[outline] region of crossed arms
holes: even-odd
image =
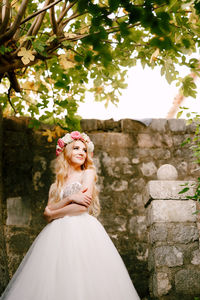
[[[87,211],[87,209],[90,205],[92,200],[92,196],[94,181],[95,172],[91,169],[89,169],[84,172],[84,176],[82,184],[82,189],[77,193],[70,195],[69,196],[62,199],[58,202],[56,202],[52,201],[51,197],[49,197],[47,206],[45,208],[44,212],[44,216],[48,222],[50,222],[55,219],[65,217],[63,216],[70,215],[78,215]]]

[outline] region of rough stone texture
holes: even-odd
[[[154,163],[152,162],[148,162],[150,163],[143,163],[141,167],[142,174],[147,177],[149,177],[156,173],[157,171],[157,169]]]
[[[169,119],[168,121],[169,127],[169,129],[173,132],[184,132],[186,129],[186,121],[183,119]]]
[[[152,225],[149,231],[149,240],[150,244],[152,244],[158,241],[166,241],[167,239],[168,232],[167,229],[165,222],[164,224],[153,224],[153,227]]]
[[[178,243],[187,244],[199,240],[199,233],[196,224],[185,224],[179,223],[181,224],[173,224],[169,230],[168,236],[171,241],[175,243],[180,244]]]
[[[152,128],[152,130],[162,132],[166,132],[167,122],[167,120],[165,119],[153,119],[150,125],[150,128]]]
[[[177,272],[175,276],[175,287],[177,292],[192,295],[200,295],[200,269],[199,271],[195,270],[181,270]]]
[[[7,201],[7,216],[6,225],[12,225],[21,226],[28,225],[30,224],[31,214],[30,203],[29,199],[24,199],[24,202],[23,199],[20,197],[15,197],[11,198],[8,198]]]
[[[188,181],[184,182],[182,181],[162,180],[152,180],[148,182],[148,186],[150,197],[153,199],[187,199],[188,196],[193,196],[195,191],[196,182],[192,181]],[[184,187],[189,187],[189,189],[186,193],[179,194],[179,192],[183,190]]]
[[[163,272],[160,272],[155,275],[154,276],[154,280],[153,278],[154,283],[154,287],[155,287],[154,293],[157,297],[165,295],[169,292],[172,286],[171,285],[169,279],[168,274]]]
[[[154,257],[155,261],[155,265],[158,267],[161,266],[165,266],[172,267],[179,266],[183,265],[183,253],[174,246],[161,246],[156,248],[155,247]]]
[[[200,250],[199,249],[195,250],[192,254],[192,258],[191,263],[194,265],[199,265],[200,267]]]
[[[151,248],[147,247],[150,239],[153,249],[165,245],[176,248],[183,253],[183,263],[190,264],[190,267],[197,268],[197,264],[192,264],[192,260],[196,263],[198,255],[192,254],[197,249],[196,232],[193,227],[195,222],[187,221],[184,225],[184,230],[180,230],[180,234],[175,235],[173,226],[173,222],[164,229],[162,222],[152,224],[151,231],[146,226],[146,207],[150,201],[147,186],[148,181],[157,180],[156,170],[164,164],[172,164],[178,171],[178,180],[195,180],[199,175],[198,166],[193,163],[192,150],[187,146],[180,148],[179,143],[194,133],[194,128],[184,127],[183,121],[153,120],[95,120],[81,120],[82,129],[90,136],[95,145],[94,159],[98,175],[98,187],[100,191],[101,213],[99,218],[118,249],[128,269],[130,275],[141,298],[149,296],[148,283],[155,267],[155,263]],[[2,206],[8,261],[5,265],[9,270],[11,277],[34,239],[46,224],[43,218],[43,210],[46,204],[49,186],[54,181],[53,168],[55,157],[55,141],[48,143],[46,136],[41,135],[48,126],[44,125],[36,131],[28,128],[29,118],[4,118],[3,134],[4,140],[2,167],[4,175],[3,182],[4,192]],[[31,216],[29,225],[5,225],[8,215],[6,199],[18,197],[30,200]],[[175,268],[176,272],[185,265],[174,267],[159,267],[159,273],[167,273],[170,283],[175,274],[163,269]],[[179,298],[173,298],[174,282],[169,293],[170,300]],[[148,255],[152,258],[151,274],[148,270],[149,260]],[[160,275],[163,283],[166,283],[165,275]],[[7,283],[3,274],[2,287]],[[6,254],[1,251],[0,253],[5,261]],[[185,195],[177,196],[183,199]],[[0,269],[0,274],[6,273]],[[168,297],[167,293],[161,297]],[[167,186],[166,180],[163,186]],[[163,209],[159,213],[163,215]],[[163,289],[161,284],[159,290]],[[187,235],[191,235],[190,240]]]
[[[154,200],[150,205],[148,209],[148,224],[152,224],[156,222],[195,222],[196,220],[196,216],[197,215],[193,214],[196,210],[196,202],[192,200],[185,201],[177,200],[176,201],[170,200],[167,201],[163,200]]]
[[[175,167],[169,164],[165,164],[163,165],[159,168],[157,172],[157,176],[158,180],[176,180],[178,177],[178,173]]]

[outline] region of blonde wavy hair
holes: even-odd
[[[68,176],[69,164],[70,166],[72,152],[75,141],[72,142],[66,145],[63,152],[59,154],[55,161],[54,170],[56,177],[55,182],[51,185],[49,193],[49,196],[52,200],[53,201],[57,202],[61,200],[60,198],[61,192]],[[98,194],[98,191],[95,183],[94,183],[92,195],[92,201],[89,207],[89,214],[90,214],[96,217],[99,215],[100,211],[100,206]],[[95,181],[96,183],[98,176],[97,178],[96,168],[95,168],[91,154],[92,153],[88,151],[87,143],[83,142],[87,149],[85,162],[84,163],[81,167],[82,170],[91,169],[95,170]]]

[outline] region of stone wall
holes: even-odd
[[[148,297],[149,293],[148,246],[148,240],[145,203],[147,203],[149,198],[147,183],[151,180],[155,180],[157,171],[160,166],[167,163],[174,165],[178,169],[179,180],[195,180],[200,174],[197,163],[193,163],[192,151],[186,146],[181,148],[179,144],[194,133],[194,125],[186,126],[185,120],[167,120],[163,119],[147,120],[143,122],[126,119],[116,122],[112,120],[100,121],[94,120],[82,120],[82,130],[88,133],[95,145],[95,153],[94,158],[99,178],[98,185],[100,189],[100,199],[102,210],[99,219],[106,229],[119,251],[127,267],[135,286],[141,297]],[[3,152],[3,184],[4,188],[3,207],[3,216],[8,259],[8,270],[11,277],[35,237],[46,224],[43,218],[43,210],[47,201],[48,189],[54,178],[52,171],[52,162],[55,158],[55,142],[47,143],[47,137],[43,135],[45,126],[36,131],[28,128],[28,119],[22,118],[6,118],[3,122],[3,139],[4,143]]]
[[[176,180],[176,169],[170,165],[163,165],[158,171],[158,180],[153,180],[148,183],[149,194],[151,201],[147,207],[147,220],[149,247],[149,253],[148,257],[150,276],[150,292],[153,299],[172,300],[180,299],[191,300],[200,295],[200,261],[199,234],[196,219],[196,201],[187,198],[194,195],[196,183],[195,181],[182,181]],[[191,188],[186,193],[178,194],[185,184]],[[171,172],[172,178],[168,176]]]

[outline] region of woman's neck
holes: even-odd
[[[71,175],[77,173],[75,174],[82,172],[81,166],[74,165],[70,165],[68,171],[68,175],[71,176]]]

